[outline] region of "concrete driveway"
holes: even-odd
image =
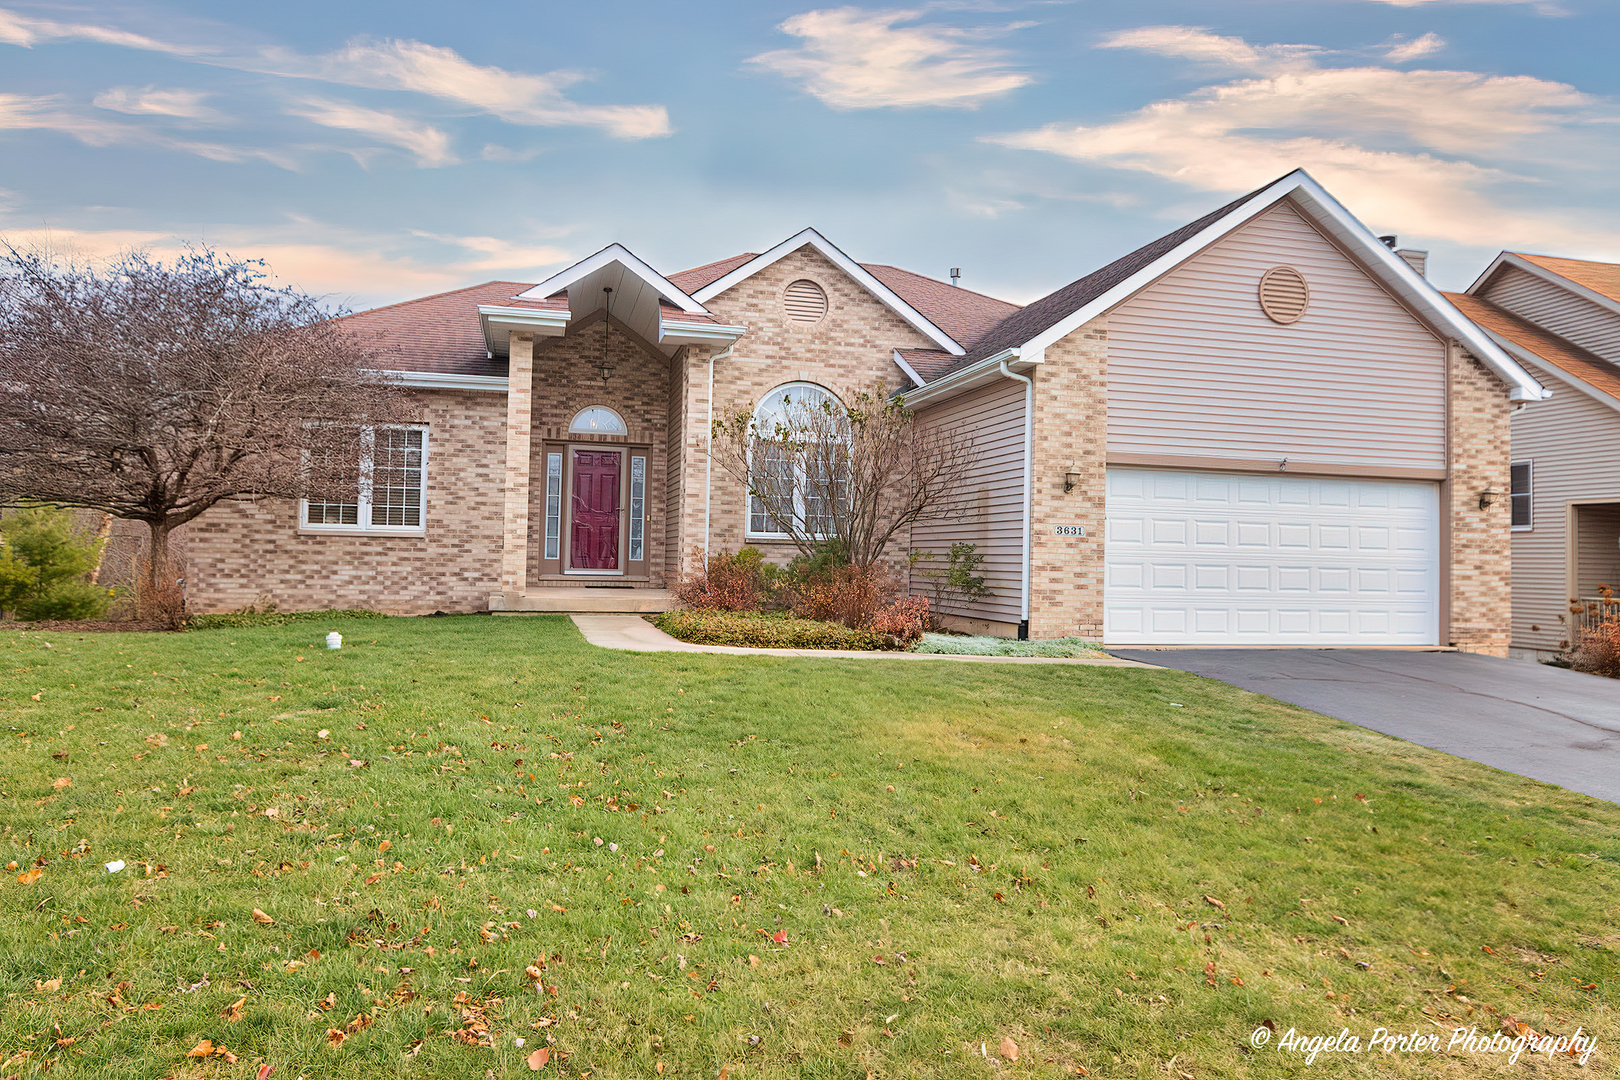
[[[1620,681],[1527,662],[1451,652],[1269,649],[1108,650],[1124,658],[1192,672],[1442,751],[1613,802],[1620,802]]]

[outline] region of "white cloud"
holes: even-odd
[[[1314,67],[1316,58],[1327,51],[1318,46],[1303,44],[1252,45],[1241,38],[1215,35],[1206,28],[1174,25],[1158,25],[1119,31],[1105,36],[1099,44],[1105,48],[1127,48],[1163,56],[1189,59],[1205,64],[1239,71],[1277,73],[1288,70],[1302,70]]]
[[[370,306],[440,292],[496,277],[523,281],[541,281],[547,271],[579,256],[549,244],[523,244],[491,237],[420,233],[390,234],[359,233],[314,220],[297,219],[280,226],[212,228],[205,240],[214,248],[242,258],[264,258],[277,285],[287,285],[355,307]],[[22,226],[0,216],[0,239],[21,248],[44,247],[62,255],[89,260],[105,259],[136,249],[148,251],[160,259],[171,259],[185,250],[186,238],[151,230],[107,230]]]
[[[973,108],[986,100],[1030,84],[1032,77],[1011,67],[1003,51],[983,43],[987,33],[937,25],[900,25],[915,22],[923,13],[913,10],[865,11],[852,7],[809,11],[784,21],[779,29],[804,41],[798,48],[772,51],[750,58],[749,63],[803,82],[807,91],[835,109],[927,106]]]
[[[1375,2],[1405,8],[1444,4],[1451,5],[1477,4],[1507,6],[1530,6],[1539,14],[1550,16],[1564,16],[1568,12],[1558,4],[1549,0],[1371,0]]]
[[[251,147],[240,147],[171,136],[144,126],[122,123],[84,114],[65,106],[59,97],[0,94],[0,131],[43,130],[68,135],[87,145],[97,147],[120,146],[156,148],[197,155],[214,161],[233,163],[259,160],[296,172],[297,164],[293,157],[282,152]]]
[[[336,52],[310,58],[280,50],[267,51],[262,58],[242,65],[268,74],[325,81],[359,87],[417,92],[493,115],[509,123],[532,126],[582,126],[598,128],[615,137],[634,139],[664,136],[671,133],[666,108],[654,105],[584,105],[568,99],[561,91],[585,77],[572,71],[533,75],[470,63],[452,49],[409,40],[355,40]]]
[[[1385,58],[1392,62],[1403,63],[1429,56],[1446,48],[1446,42],[1435,33],[1428,32],[1418,38],[1408,41],[1397,40],[1391,43],[1384,54]]]
[[[323,126],[362,133],[379,142],[399,147],[414,155],[421,167],[439,167],[458,163],[450,147],[450,138],[444,131],[403,116],[350,103],[325,99],[309,98],[287,107],[287,112]]]
[[[214,66],[286,78],[307,79],[357,87],[417,93],[524,126],[579,126],[599,129],[616,138],[639,139],[671,134],[667,110],[661,105],[586,105],[570,99],[562,91],[586,79],[580,72],[559,71],[536,75],[471,63],[452,49],[411,40],[374,40],[361,38],[332,53],[308,57],[285,49],[235,50],[180,44],[100,25],[38,19],[0,7],[0,43],[28,47],[54,41],[85,40],[165,54]]]
[[[1380,227],[1481,246],[1585,247],[1594,234],[1590,222],[1562,209],[1525,211],[1508,208],[1509,194],[1536,174],[1578,162],[1597,168],[1614,150],[1599,143],[1582,144],[1584,123],[1597,117],[1598,102],[1568,85],[1522,76],[1495,76],[1463,71],[1405,71],[1376,67],[1294,67],[1277,73],[1270,47],[1259,47],[1252,56],[1216,38],[1207,47],[1232,57],[1231,65],[1271,73],[1202,89],[1181,98],[1156,102],[1118,119],[1095,125],[1064,123],[989,138],[1003,145],[1055,153],[1078,161],[1161,176],[1200,190],[1238,193],[1297,167],[1306,167],[1360,216]],[[1190,30],[1177,55],[1193,55],[1201,31]],[[1555,201],[1549,192],[1540,202],[1550,207]]]
[[[162,89],[152,86],[142,88],[114,87],[93,98],[93,104],[100,108],[132,115],[152,115],[211,122],[217,122],[225,118],[217,111],[204,103],[212,94],[202,91],[180,88]]]
[[[82,40],[146,51],[153,51],[184,57],[199,57],[209,52],[208,48],[166,42],[143,35],[95,24],[67,23],[32,17],[0,7],[0,43],[28,47],[51,41]]]

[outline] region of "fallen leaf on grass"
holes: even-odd
[[[210,1040],[204,1039],[199,1042],[196,1046],[185,1055],[187,1059],[202,1058],[206,1058],[210,1056],[214,1053],[214,1046]]]
[[[52,786],[53,790],[60,791],[72,785],[71,778],[66,777],[62,777],[53,781]]]
[[[549,1061],[550,1053],[549,1048],[541,1047],[532,1052],[526,1059],[526,1064],[531,1071],[541,1071]]]
[[[1332,915],[1331,917],[1333,921],[1346,926],[1350,925],[1349,920],[1337,915]]]
[[[41,868],[34,867],[19,875],[17,880],[20,884],[27,885],[31,885],[38,881],[41,877],[43,872]]]
[[[60,977],[57,977],[41,982],[36,979],[35,986],[36,991],[45,992],[53,992],[60,989],[62,981]]]
[[[1216,967],[1215,962],[1211,961],[1206,964],[1204,971],[1206,982],[1209,986],[1217,986],[1216,973]]]
[[[268,1080],[271,1075],[275,1070],[275,1065],[265,1064],[260,1067],[257,1075],[256,1080]]]
[[[326,1033],[326,1037],[328,1044],[335,1047],[340,1045],[348,1038],[348,1034],[339,1029],[333,1028],[329,1028]]]
[[[1226,905],[1221,901],[1213,897],[1205,895],[1203,898],[1206,903],[1224,912],[1227,910]]]
[[[1003,1059],[1012,1062],[1016,1062],[1019,1057],[1019,1048],[1009,1035],[1003,1038],[999,1047],[999,1051]]]
[[[266,926],[274,925],[275,920],[259,908],[256,907],[252,909],[251,916],[254,922]]]
[[[243,1010],[248,996],[243,995],[225,1009],[220,1015],[228,1022],[240,1021],[243,1017]]]

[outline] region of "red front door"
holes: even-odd
[[[571,526],[570,567],[575,569],[614,570],[619,568],[619,501],[622,457],[620,451],[598,451],[574,450]]]

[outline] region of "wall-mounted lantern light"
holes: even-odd
[[[1478,505],[1481,511],[1489,509],[1495,501],[1498,495],[1489,483],[1486,488],[1479,494]]]
[[[1069,494],[1080,483],[1082,476],[1076,464],[1071,464],[1065,474],[1064,487],[1064,492]]]

